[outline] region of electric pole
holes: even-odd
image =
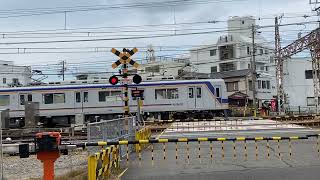
[[[256,78],[257,80],[256,74],[257,76],[256,70],[255,53],[256,52],[255,39],[255,35],[256,31],[254,23],[252,26],[252,50],[251,67],[252,84],[253,98],[253,107],[255,112],[254,113],[254,117],[256,114],[257,110],[256,93],[257,95],[256,88]]]
[[[66,61],[64,60],[62,61],[61,62],[62,68],[60,72],[60,75],[62,76],[63,82],[65,80],[65,76],[66,66]]]
[[[275,17],[275,55],[276,73],[276,77],[277,93],[278,115],[283,114],[285,111],[285,107],[286,101],[285,96],[283,83],[284,83],[283,63],[283,58],[282,60],[280,56],[281,46],[280,40],[279,25],[279,18],[277,17]]]

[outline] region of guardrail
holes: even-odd
[[[112,169],[119,169],[120,167],[120,163],[119,146],[118,146],[113,145],[104,149],[103,149],[99,152],[89,156],[88,161],[88,179],[91,180],[95,180],[101,177],[107,178],[110,176]]]

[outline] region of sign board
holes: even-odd
[[[144,90],[132,90],[131,93],[132,97],[137,97],[135,98],[139,97],[143,97]]]

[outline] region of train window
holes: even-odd
[[[42,95],[44,96],[44,104],[52,104],[61,103],[65,103],[65,94],[63,93],[49,93],[51,94],[46,94]]]
[[[88,92],[84,92],[83,96],[84,96],[83,100],[84,98],[84,102],[88,102]]]
[[[32,102],[32,94],[28,94],[27,99],[29,102]]]
[[[197,87],[197,98],[201,98],[202,96],[202,88],[201,87]]]
[[[156,89],[155,92],[155,99],[178,99],[179,97],[178,93],[178,89],[176,88],[172,88],[174,89]]]
[[[189,98],[194,98],[194,88],[189,88]]]
[[[55,93],[53,97],[53,102],[56,103],[65,103],[65,94],[63,93]]]
[[[178,89],[167,89],[167,99],[178,99],[179,98],[178,95],[179,97],[178,93]]]
[[[81,102],[81,96],[80,92],[76,92],[75,96],[76,94],[76,102],[79,103]]]
[[[20,105],[25,105],[25,95],[21,95],[19,96],[20,98],[19,97],[20,102]]]
[[[220,88],[216,88],[216,97],[220,97]]]
[[[100,91],[99,94],[99,102],[103,102],[108,101],[112,102],[113,101],[120,101],[122,100],[121,97],[122,92],[120,91]]]
[[[106,97],[108,92],[104,91],[100,91],[99,94],[99,102],[105,102],[106,101]]]
[[[8,106],[10,103],[10,95],[0,95],[0,106]]]

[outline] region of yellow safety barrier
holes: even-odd
[[[143,148],[147,146],[145,145],[149,143],[149,141],[148,141],[151,136],[151,129],[147,127],[145,127],[136,132],[135,136],[135,140],[140,142],[138,143],[140,144],[136,144],[135,147],[137,153],[139,153],[139,151]]]
[[[120,167],[119,145],[113,145],[109,147],[104,149],[103,149],[99,152],[89,156],[88,159],[88,179],[91,180],[95,180],[99,178],[100,177],[108,178],[110,176],[112,169],[119,169]]]

